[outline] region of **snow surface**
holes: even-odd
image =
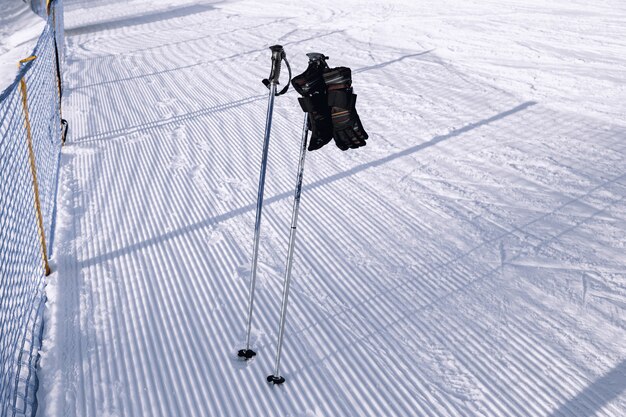
[[[626,94],[626,5],[623,1],[537,0],[336,2],[327,0],[207,2],[66,0],[67,69],[64,115],[70,122],[70,139],[63,151],[58,216],[41,373],[40,416],[614,416],[626,416]],[[296,74],[306,67],[305,52],[325,52],[333,66],[352,66],[360,116],[371,137],[366,148],[342,153],[332,145],[308,154],[282,367],[287,384],[269,387],[264,378],[272,371],[302,116],[293,91],[276,100],[267,180],[253,337],[257,358],[245,364],[234,353],[243,347],[255,203],[267,94],[260,80],[269,74],[269,45],[283,43]]]
[[[17,73],[17,65],[18,61],[29,56],[32,52],[40,35],[45,27],[45,20],[40,17],[33,12],[28,5],[21,0],[0,0],[0,92],[7,88],[14,80]]]

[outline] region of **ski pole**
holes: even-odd
[[[256,215],[254,235],[253,251],[251,265],[251,276],[249,290],[248,315],[246,337],[246,348],[238,351],[238,356],[247,360],[257,355],[250,347],[250,342],[252,321],[255,289],[260,230],[263,202],[263,197],[271,128],[274,102],[275,97],[284,94],[288,89],[291,77],[291,69],[287,60],[283,47],[280,45],[275,45],[270,47],[272,54],[271,72],[268,78],[262,81],[269,90],[269,95],[266,119],[265,131],[257,199]],[[281,63],[284,59],[289,72],[289,80],[284,88],[278,93],[276,92],[281,68]]]
[[[275,363],[274,373],[266,378],[268,382],[276,384],[282,384],[286,379],[280,375],[279,370],[287,309],[293,257],[296,237],[296,232],[299,210],[303,179],[304,166],[306,153],[308,133],[308,113],[305,112],[299,163],[297,180],[295,189],[289,242],[283,290],[283,299],[282,303]]]

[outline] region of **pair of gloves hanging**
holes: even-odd
[[[352,91],[351,69],[346,67],[329,68],[325,61],[326,57],[321,54],[310,54],[309,56],[315,55],[317,59],[310,59],[308,68],[301,74],[293,78],[292,83],[295,90],[302,96],[299,101],[303,111],[309,113],[309,122],[308,126],[311,134],[308,150],[313,151],[321,148],[334,139],[337,146],[342,150],[352,149],[365,146],[368,136],[363,127],[356,111],[355,106],[357,96]]]

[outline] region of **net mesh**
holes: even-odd
[[[54,28],[62,25],[61,3],[53,2],[55,17],[51,14],[33,52],[35,59],[21,65],[15,80],[0,96],[0,359],[0,417],[33,416],[37,408],[36,392],[38,387],[37,370],[43,325],[43,308],[45,301],[45,281],[42,252],[28,142],[27,118],[23,103],[24,89],[26,94],[33,149],[45,238],[49,244],[54,231],[54,216],[61,146],[60,103],[57,80],[57,62],[55,50],[55,33],[58,41],[63,37]],[[57,42],[60,50],[63,42]]]

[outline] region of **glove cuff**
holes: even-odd
[[[302,97],[297,99],[303,111],[309,113],[318,113],[323,112],[327,105],[326,96],[319,94],[317,94],[310,97]]]
[[[356,101],[357,95],[350,91],[340,90],[333,91],[328,91],[328,97],[327,102],[330,107],[335,107],[350,110],[354,109]]]
[[[347,67],[336,67],[336,68],[324,70],[323,77],[326,84],[329,90],[340,88],[350,88],[352,83],[351,74],[351,69]]]
[[[293,87],[300,95],[307,96],[311,95],[317,92],[324,92],[326,88],[323,77],[323,72],[324,68],[318,63],[309,63],[309,65],[303,73],[293,78],[292,83]]]

